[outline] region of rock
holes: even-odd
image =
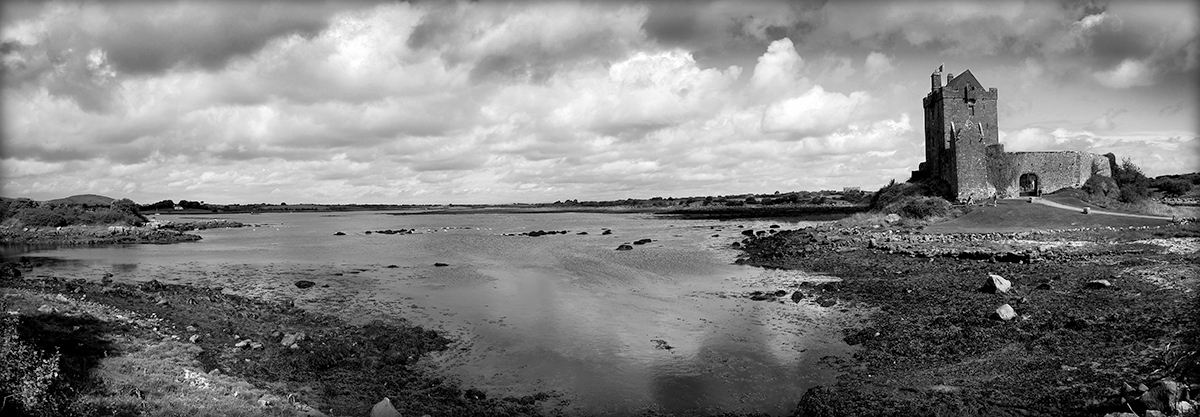
[[[611,235],[612,233],[612,231],[610,230],[604,230],[602,233],[602,235]]]
[[[646,239],[641,239],[634,242],[632,243],[635,245],[643,245],[647,243],[651,243],[652,241],[652,239],[644,238]]]
[[[741,234],[747,236],[752,237],[755,235],[755,231],[752,229],[746,229],[741,232]]]
[[[251,342],[249,345],[250,348],[256,350],[265,348],[263,344],[259,342]]]
[[[801,292],[797,290],[792,293],[791,297],[790,297],[793,302],[798,303],[802,300],[804,296]]]
[[[316,284],[315,282],[306,280],[299,280],[294,283],[294,285],[298,288],[302,289],[306,289],[315,286]]]
[[[197,335],[193,335],[188,339],[191,343],[195,344],[196,342],[197,344],[200,339],[200,335],[196,334]]]
[[[620,244],[615,250],[622,251],[632,250],[634,248],[630,245],[626,244]]]
[[[291,347],[295,348],[298,344],[300,342],[304,340],[306,336],[304,332],[299,332],[297,333],[286,333],[280,343],[283,346]]]
[[[343,236],[347,235],[343,232],[340,231],[333,234],[336,236]]]
[[[0,265],[0,279],[17,279],[21,278],[21,272],[15,263],[7,262]]]
[[[998,275],[990,274],[981,288],[981,291],[995,294],[1006,293],[1011,289],[1011,284],[1009,281]]]
[[[402,417],[401,413],[393,406],[389,398],[385,397],[373,406],[368,417]]]
[[[869,239],[867,247],[870,249],[878,248],[879,246],[878,240],[874,238],[870,238],[872,239]]]
[[[1112,286],[1112,283],[1110,281],[1101,279],[1102,280],[1094,280],[1090,281],[1085,284],[1086,288],[1091,289],[1102,289],[1107,288]]]
[[[750,293],[750,299],[754,301],[765,301],[772,300],[776,298],[773,293],[765,293],[761,291],[754,291]]]
[[[996,309],[994,313],[990,316],[993,319],[1004,321],[1008,321],[1016,317],[1017,315],[1013,308],[1008,304],[1004,304]]]
[[[735,242],[731,244],[731,247],[736,249],[737,248],[741,248],[742,246],[743,245],[739,242]]]
[[[436,267],[446,267],[450,265],[446,263],[439,263],[441,262],[433,264]]]
[[[884,221],[888,223],[893,223],[897,222],[901,220],[901,218],[898,214],[892,213],[890,214],[889,214],[884,217]]]
[[[584,231],[585,232],[578,232],[577,235],[588,235],[588,232]]]
[[[235,344],[234,347],[239,348],[244,348],[250,345],[252,341],[249,339],[244,339]]]
[[[1143,417],[1167,417],[1165,416],[1167,415],[1160,411],[1156,410],[1148,410],[1144,413]]]
[[[39,312],[45,314],[51,314],[57,312],[57,309],[46,304],[42,304],[37,310]]]
[[[674,347],[668,344],[665,340],[659,339],[654,339],[650,340],[656,344],[655,348],[658,349],[666,350],[670,350],[674,349]]]
[[[1190,401],[1179,401],[1173,405],[1174,410],[1176,415],[1193,416],[1197,414],[1197,408],[1196,404]]]
[[[386,266],[386,268],[399,268],[399,266],[394,264],[393,264]]]
[[[167,287],[160,282],[156,280],[151,280],[151,281],[140,284],[139,287],[142,291],[151,292],[162,291]]]
[[[1147,410],[1167,411],[1171,410],[1171,406],[1180,400],[1181,392],[1180,386],[1177,382],[1170,380],[1163,380],[1156,383],[1147,391],[1142,394],[1140,400]]]
[[[286,399],[272,394],[265,394],[257,400],[258,405],[263,408],[274,407],[283,405],[288,403]]]

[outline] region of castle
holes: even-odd
[[[931,75],[931,90],[923,100],[925,127],[925,160],[913,174],[913,180],[942,180],[949,186],[949,196],[959,200],[981,199],[993,196],[1005,197],[1037,195],[1071,187],[1080,187],[1093,175],[1111,176],[1110,162],[1106,157],[1090,153],[1073,151],[1027,152],[1006,152],[999,142],[997,116],[998,92],[996,88],[985,89],[969,70],[955,76],[951,73],[946,74],[946,86],[942,85],[942,66]]]

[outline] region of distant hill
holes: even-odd
[[[80,205],[87,206],[109,206],[115,199],[109,197],[91,194],[87,194],[85,195],[77,195],[48,201],[49,203],[58,204]]]

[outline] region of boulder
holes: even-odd
[[[302,289],[306,289],[315,286],[316,284],[315,282],[306,280],[299,280],[294,283],[294,285],[298,288]]]
[[[635,245],[644,245],[644,244],[652,242],[652,239],[651,239],[645,238],[647,239],[641,239],[634,242],[632,243]]]
[[[1175,403],[1179,402],[1182,392],[1180,386],[1177,382],[1170,380],[1163,380],[1156,383],[1147,391],[1141,395],[1140,400],[1147,410],[1169,411]]]
[[[632,250],[634,248],[630,245],[626,244],[620,244],[615,250],[622,251]]]
[[[1093,280],[1086,283],[1085,286],[1089,289],[1102,289],[1107,288],[1112,286],[1112,283],[1107,280],[1102,279],[1098,280]]]
[[[339,231],[333,234],[336,236],[343,236],[347,235],[343,232]]]
[[[798,290],[792,293],[791,297],[790,297],[793,302],[798,303],[802,300],[804,296],[802,292]]]
[[[1197,407],[1195,403],[1190,401],[1179,401],[1173,405],[1176,415],[1181,415],[1185,416],[1192,415],[1197,415]]]
[[[893,223],[897,222],[901,220],[901,218],[898,214],[892,213],[890,214],[889,214],[884,217],[884,221],[888,223]]]
[[[250,339],[245,339],[240,341],[233,346],[236,348],[244,348],[249,346],[252,342]]]
[[[981,288],[981,291],[995,294],[1006,293],[1011,289],[1011,284],[1009,281],[998,275],[990,274]]]
[[[604,230],[602,233],[602,235],[611,235],[612,233],[612,231],[610,230]]]
[[[450,265],[446,263],[439,263],[441,262],[433,264],[436,267],[446,267]]]
[[[1008,321],[1016,317],[1018,315],[1009,304],[1004,304],[997,308],[991,316],[992,320],[993,319],[1004,321]]]

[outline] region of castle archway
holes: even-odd
[[[1040,195],[1040,181],[1037,175],[1033,173],[1024,173],[1019,178],[1020,196],[1035,196]]]

